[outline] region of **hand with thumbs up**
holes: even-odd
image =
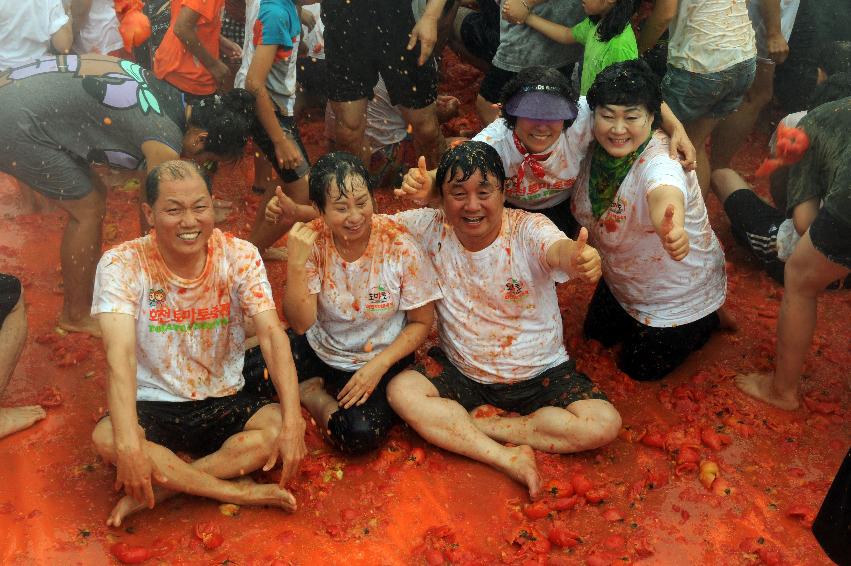
[[[298,218],[298,211],[299,205],[283,192],[282,187],[276,187],[275,196],[271,198],[267,204],[265,211],[265,220],[270,223],[274,224],[282,222],[289,224],[295,223]]]
[[[601,268],[601,259],[597,250],[591,246],[587,244],[588,232],[586,228],[582,227],[578,236],[571,247],[573,249],[568,249],[569,259],[568,272],[571,276],[578,277],[583,280],[590,283],[596,283],[600,278],[602,273]]]
[[[436,199],[436,191],[434,191],[434,186],[435,182],[434,173],[427,170],[425,156],[420,156],[418,160],[418,164],[417,168],[412,168],[408,170],[403,179],[401,187],[394,190],[394,194],[398,197],[405,197],[421,203],[428,203]]]
[[[688,236],[684,229],[684,219],[682,214],[678,215],[675,214],[675,204],[669,203],[665,210],[664,216],[657,230],[657,232],[662,242],[663,247],[672,259],[679,262],[689,254],[689,243]]]

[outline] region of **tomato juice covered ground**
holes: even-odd
[[[212,501],[182,495],[127,519],[121,528],[107,528],[104,520],[120,496],[112,490],[114,471],[95,454],[89,435],[106,408],[106,367],[100,341],[77,334],[61,335],[54,330],[62,296],[58,254],[64,219],[58,209],[22,215],[19,192],[8,177],[0,177],[0,271],[22,278],[28,307],[29,337],[2,404],[41,403],[48,407],[48,418],[28,430],[0,441],[0,564],[110,564],[120,557],[167,564],[630,564],[829,564],[808,528],[850,443],[848,376],[851,293],[829,292],[819,299],[819,321],[805,372],[802,408],[786,413],[746,398],[731,381],[736,372],[773,368],[776,321],[783,289],[767,277],[731,237],[728,222],[714,196],[708,199],[713,225],[726,250],[729,281],[727,305],[741,327],[734,333],[720,332],[680,368],[660,383],[635,383],[616,369],[612,352],[581,338],[581,325],[593,288],[573,282],[559,287],[566,342],[579,367],[600,385],[624,417],[621,437],[602,449],[571,456],[535,454],[547,491],[540,501],[530,502],[524,488],[486,466],[431,447],[405,426],[398,426],[382,449],[361,458],[347,458],[329,448],[312,423],[308,428],[308,455],[291,486],[300,507],[292,516],[279,510],[222,506]],[[249,159],[221,169],[215,180],[215,196],[235,202],[235,213],[222,227],[246,237],[259,200],[248,189],[253,167]],[[112,177],[103,243],[108,248],[138,235],[138,185],[127,176]],[[480,74],[448,54],[441,91],[461,98],[463,114],[445,126],[447,136],[479,128],[472,108]],[[766,133],[756,132],[733,165],[750,175],[765,156]],[[314,160],[325,148],[322,119],[319,113],[302,121],[302,135]],[[284,263],[267,264],[279,307],[285,278]],[[403,209],[386,188],[376,192],[379,212]],[[275,482],[275,472],[254,479]],[[757,181],[757,191],[766,195],[765,181]]]

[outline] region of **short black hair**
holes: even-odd
[[[443,185],[447,182],[452,181],[460,173],[460,181],[466,181],[478,170],[486,180],[489,174],[494,176],[500,189],[504,190],[505,174],[504,167],[500,156],[496,149],[483,141],[466,141],[446,151],[441,159],[436,172],[436,182],[439,195],[443,196]]]
[[[501,92],[500,102],[502,109],[502,115],[509,129],[514,130],[516,126],[517,117],[504,112],[508,101],[528,87],[539,85],[549,87],[549,91],[562,96],[567,100],[575,104],[578,104],[578,94],[572,86],[570,82],[561,72],[554,68],[543,66],[531,66],[522,70],[506,83]],[[565,120],[563,129],[567,129],[571,125],[572,121]]]
[[[654,128],[661,120],[661,107],[662,97],[659,78],[641,58],[612,64],[597,75],[586,96],[589,107],[593,112],[599,106],[617,105],[622,106],[644,106],[646,110],[654,115]]]
[[[319,158],[310,170],[309,179],[309,199],[317,207],[320,212],[324,212],[332,181],[334,181],[341,194],[345,196],[348,189],[352,187],[352,178],[360,178],[366,186],[371,196],[373,191],[373,184],[367,169],[359,158],[349,153],[339,151],[326,154]]]
[[[831,76],[837,73],[851,73],[851,41],[845,40],[836,40],[828,43],[821,51],[819,59],[819,65],[827,76]]]
[[[215,94],[207,96],[192,104],[188,125],[206,131],[208,135],[204,144],[204,150],[227,160],[236,160],[241,156],[255,123],[255,96],[246,90],[235,88],[223,95]]]
[[[151,170],[147,176],[145,182],[146,203],[153,207],[158,198],[160,184],[162,180],[169,181],[184,179],[196,176],[203,180],[209,194],[212,194],[212,187],[210,179],[205,170],[199,167],[195,162],[186,160],[171,160],[160,164]]]

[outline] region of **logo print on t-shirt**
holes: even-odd
[[[165,291],[162,289],[156,289],[158,290],[151,289],[148,296],[149,300],[149,307],[155,307],[164,303],[165,299]]]
[[[393,306],[391,298],[385,287],[379,283],[379,285],[370,289],[368,293],[368,300],[366,306],[367,311],[375,312],[380,311],[390,310]]]
[[[528,285],[524,281],[514,278],[510,278],[504,285],[503,299],[511,301],[519,301],[529,295]]]

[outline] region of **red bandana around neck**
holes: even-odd
[[[525,175],[525,166],[529,168],[535,177],[539,179],[544,179],[546,172],[541,162],[547,159],[553,153],[539,154],[530,154],[515,132],[513,138],[516,149],[523,155],[523,161],[520,166],[517,173],[517,185],[520,185]]]

